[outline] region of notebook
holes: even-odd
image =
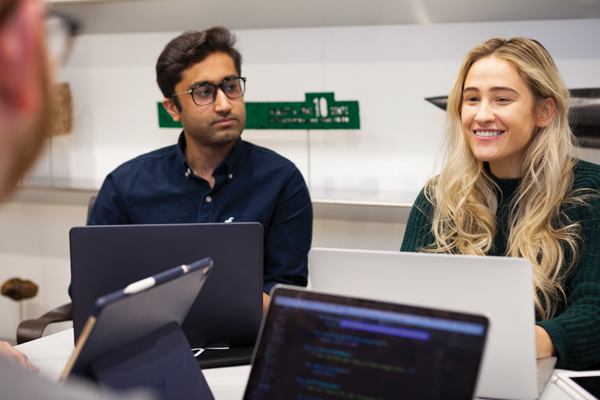
[[[222,351],[217,352],[217,360],[211,359],[211,352],[204,352],[198,359],[204,367],[203,360],[214,366],[249,363],[262,318],[263,268],[263,229],[260,223],[211,223],[207,224],[90,226],[71,228],[70,236],[74,335],[77,340],[97,298],[126,286],[131,283],[174,266],[187,263],[206,257],[212,258],[216,267],[209,281],[192,306],[182,326],[184,332],[192,347],[235,347],[237,351],[232,358]]]
[[[124,390],[143,387],[152,388],[163,400],[190,399],[205,400],[213,397],[180,326],[212,269],[212,260],[208,258],[187,265],[183,265],[131,284],[125,288],[98,298],[76,344],[75,349],[62,375],[61,381],[73,376],[89,378],[97,381],[100,386],[116,390]]]
[[[484,314],[490,318],[490,329],[477,396],[481,397],[507,399],[537,399],[551,374],[556,361],[554,357],[536,362],[535,335],[535,317],[533,301],[533,281],[531,264],[526,259],[501,257],[490,257],[333,249],[315,249],[309,253],[309,269],[312,288],[317,290],[455,311]]]
[[[326,294],[277,285],[272,293],[272,297],[255,352],[249,379],[243,400],[294,399],[304,400],[325,399],[375,399],[379,400],[404,398],[417,400],[432,399],[471,399],[474,393],[487,332],[488,322],[487,317]]]

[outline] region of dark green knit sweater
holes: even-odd
[[[567,297],[566,309],[564,304],[560,305],[557,317],[544,321],[537,321],[548,333],[558,353],[558,368],[579,370],[586,369],[598,369],[600,365],[600,196],[590,196],[586,200],[587,205],[576,205],[563,209],[570,221],[580,223],[582,244],[579,260],[574,271],[564,284]],[[426,199],[423,190],[417,198],[411,211],[402,245],[401,251],[414,252],[435,242],[430,228],[433,215],[433,205]],[[497,214],[497,233],[494,239],[494,245],[488,255],[505,256],[506,252],[508,232],[508,205],[520,182],[520,179],[503,180],[494,178],[502,190],[499,200],[500,205]],[[579,160],[574,171],[573,189],[592,189],[600,192],[600,166]]]

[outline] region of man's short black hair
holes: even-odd
[[[201,32],[195,31],[188,31],[173,39],[167,44],[159,57],[156,65],[157,83],[165,98],[170,98],[174,93],[176,84],[182,79],[182,73],[189,67],[202,61],[212,54],[217,52],[221,52],[230,55],[233,61],[237,72],[241,78],[241,66],[242,58],[240,54],[233,46],[235,43],[235,36],[227,29],[223,27],[213,27]],[[175,96],[174,101],[178,109],[181,110],[179,99]]]

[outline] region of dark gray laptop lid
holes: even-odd
[[[263,266],[263,229],[260,223],[215,223],[211,224],[136,225],[74,227],[70,230],[70,238],[74,333],[77,340],[97,298],[127,286],[131,283],[178,265],[185,264],[207,257],[213,258],[214,266],[211,277],[192,306],[182,327],[192,347],[242,346],[252,346],[258,333],[262,316]]]

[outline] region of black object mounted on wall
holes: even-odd
[[[600,88],[587,88],[582,89],[570,89],[571,97],[569,114],[570,124],[576,137],[580,147],[591,148],[600,148]],[[444,110],[447,110],[448,96],[438,96],[424,99]]]

